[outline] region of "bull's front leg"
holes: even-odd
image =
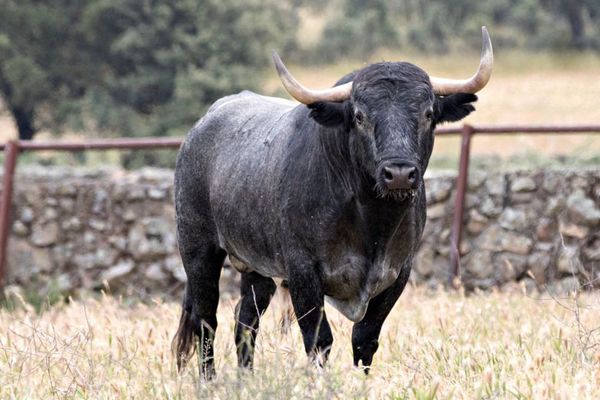
[[[313,265],[305,263],[301,265],[296,264],[289,269],[288,285],[293,306],[302,334],[305,348],[307,355],[320,366],[323,366],[327,360],[333,341],[333,337],[324,309],[324,294],[321,279]]]
[[[411,270],[410,263],[406,263],[394,284],[382,292],[370,301],[367,311],[364,318],[353,326],[352,337],[352,341],[354,361],[354,365],[358,366],[361,361],[364,368],[365,374],[368,374],[372,363],[373,357],[379,346],[378,339],[384,322],[406,285]]]

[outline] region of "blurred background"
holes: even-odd
[[[183,136],[216,98],[245,89],[286,97],[270,62],[271,49],[277,49],[294,74],[307,86],[329,87],[341,76],[368,63],[382,60],[413,62],[432,74],[464,79],[476,69],[480,46],[480,26],[489,26],[497,61],[491,82],[481,93],[476,112],[465,121],[474,124],[507,124],[598,123],[600,119],[600,1],[596,0],[405,0],[335,0],[327,2],[312,0],[179,0],[164,2],[152,0],[56,0],[49,2],[30,0],[0,0],[0,140],[56,138],[71,140],[102,137]],[[600,141],[592,136],[478,136],[473,145],[474,160],[496,166],[599,161]],[[119,164],[131,169],[143,165],[173,166],[174,151],[78,153],[74,154],[45,153],[25,154],[22,161],[46,164]],[[438,138],[431,168],[455,167],[459,147],[457,138]]]

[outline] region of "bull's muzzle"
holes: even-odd
[[[412,190],[417,189],[420,183],[420,175],[418,169],[415,165],[408,163],[391,163],[386,165],[382,169],[382,179],[388,190]]]

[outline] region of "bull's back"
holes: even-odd
[[[295,104],[286,100],[258,95],[247,90],[238,94],[221,98],[212,105],[204,117],[200,119],[188,134],[183,150],[188,146],[193,153],[210,151],[209,155],[216,156],[232,155],[231,151],[241,151],[249,146],[259,149],[258,145],[263,137],[268,136],[269,130],[260,128],[270,126],[284,114],[293,108]]]
[[[226,97],[217,101],[189,133],[179,155],[176,176],[176,194],[187,192],[194,197],[204,219],[209,219],[219,245],[236,258],[268,275],[281,275],[281,268],[277,266],[278,247],[271,234],[277,221],[276,197],[283,153],[287,146],[288,130],[287,117],[295,104],[285,100],[260,96],[250,92],[243,92],[236,95]]]
[[[259,161],[261,154],[269,151],[265,143],[269,136],[278,133],[271,128],[276,121],[293,107],[294,103],[281,99],[266,97],[245,91],[238,94],[225,97],[216,101],[189,132],[180,150],[177,163],[177,172],[196,177],[206,185],[212,185],[215,181],[225,184],[227,180],[220,179],[223,171],[234,169],[242,163],[250,162],[255,163]]]

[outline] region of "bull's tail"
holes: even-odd
[[[195,345],[195,335],[190,313],[183,308],[178,329],[172,341],[172,351],[176,357],[178,371],[180,372],[184,369],[188,362],[194,354],[196,346]]]

